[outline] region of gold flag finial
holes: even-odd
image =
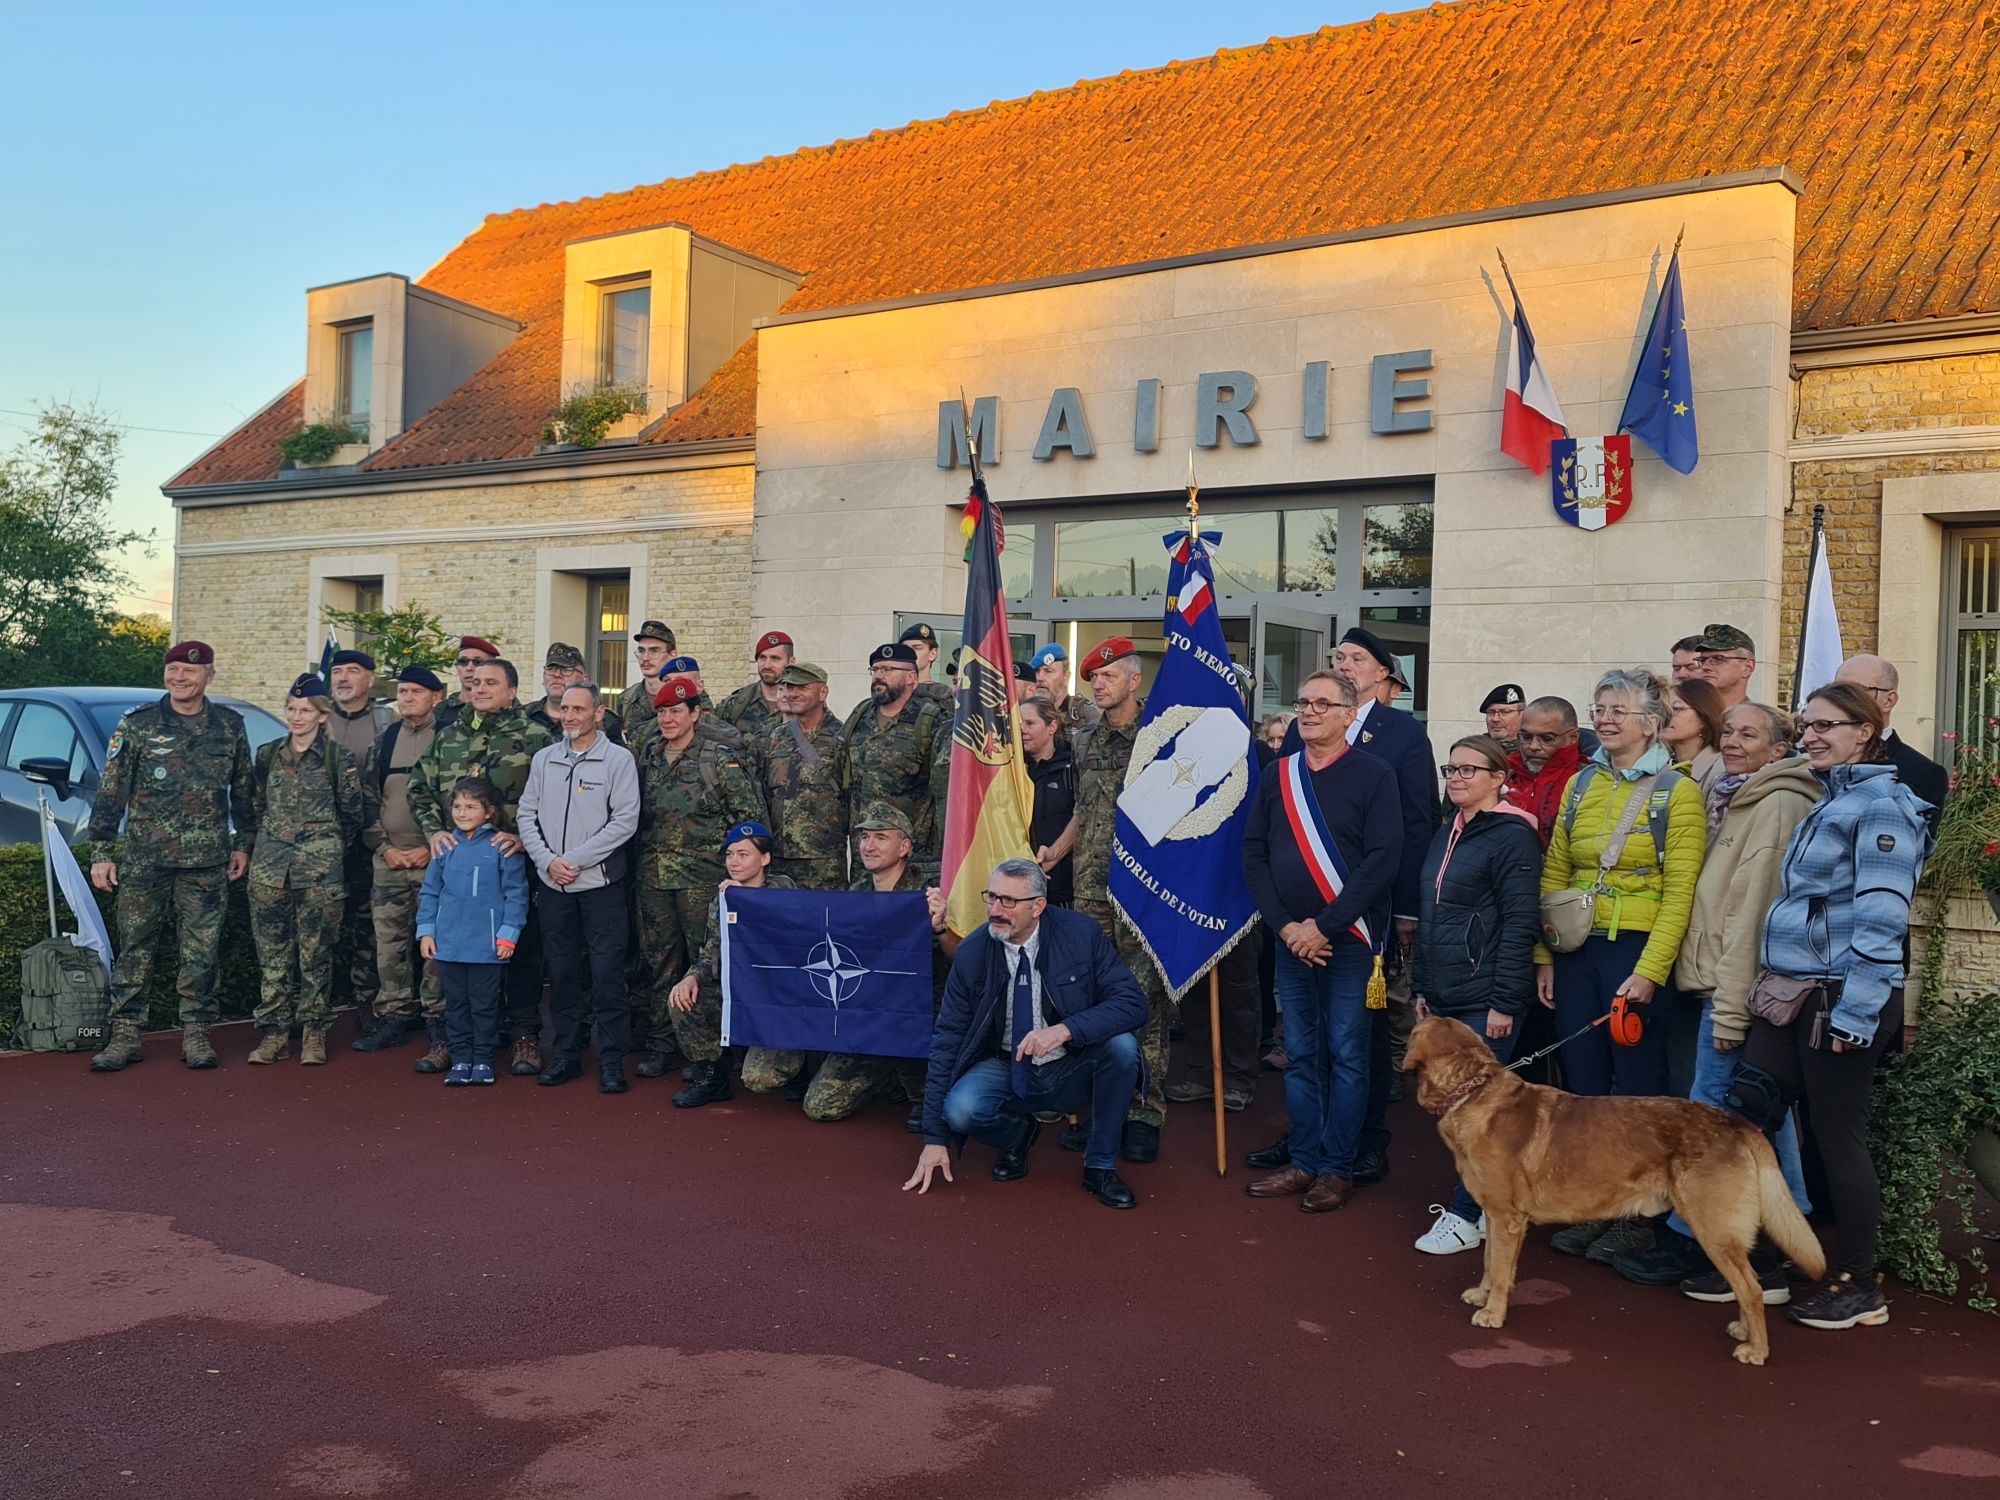
[[[1193,453],[1190,449],[1188,457],[1187,498],[1188,525],[1190,537],[1196,536],[1198,531],[1199,499],[1199,487],[1195,472]]]

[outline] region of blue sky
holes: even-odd
[[[1081,5],[1029,1],[965,9],[934,4],[656,6],[477,4],[72,3],[11,8],[0,53],[0,137],[11,143],[0,171],[0,266],[0,446],[22,438],[36,402],[94,399],[127,426],[117,517],[123,525],[160,534],[156,556],[129,559],[141,585],[126,607],[167,607],[173,516],[157,485],[293,381],[303,369],[303,289],[385,270],[418,276],[492,211],[602,193],[885,128],[1042,89],[1367,17],[1380,6],[1264,0]]]

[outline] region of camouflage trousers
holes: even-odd
[[[340,869],[336,867],[317,877],[298,869],[262,875],[254,864],[247,878],[251,923],[261,974],[261,999],[253,1014],[260,1031],[287,1030],[295,1021],[315,1028],[331,1025],[333,966],[342,925],[346,893]]]
[[[746,1049],[741,1074],[745,1086],[756,1094],[776,1092],[798,1075],[805,1065],[805,1052],[752,1047]]]
[[[827,857],[813,857],[773,858],[767,872],[771,875],[781,875],[790,879],[802,890],[845,890],[848,884],[845,853]]]
[[[379,994],[377,951],[372,911],[372,892],[375,856],[358,840],[346,850],[344,868],[343,942],[348,951],[348,975],[352,999],[359,1013],[366,1014],[377,1010]]]
[[[1169,1001],[1157,969],[1133,928],[1117,915],[1108,902],[1076,901],[1074,909],[1096,921],[1112,942],[1148,999],[1148,1018],[1138,1033],[1144,1067],[1140,1090],[1134,1093],[1126,1120],[1161,1127],[1165,1119],[1165,1086],[1168,1074],[1171,1025],[1177,1008]]]
[[[910,1102],[923,1099],[928,1065],[924,1059],[891,1058],[837,1053],[828,1055],[807,1090],[803,1106],[807,1118],[823,1122],[839,1121],[853,1115],[869,1100],[888,1091],[893,1084],[900,1084]]]
[[[120,867],[116,897],[117,947],[108,1020],[145,1024],[148,1018],[148,994],[158,942],[168,927],[170,909],[177,934],[179,961],[177,981],[180,1021],[213,1023],[219,1018],[215,986],[229,882],[224,864],[200,868]]]
[[[425,869],[391,869],[377,852],[373,857],[370,909],[374,962],[380,985],[374,1007],[377,1016],[415,1019],[420,1014],[426,1022],[441,1021],[444,1013],[443,993],[434,964],[421,959],[414,930]]]
[[[720,1058],[720,991],[716,986],[703,985],[694,1010],[684,1013],[674,1010],[668,999],[673,988],[687,972],[704,943],[711,893],[697,890],[660,890],[641,885],[638,892],[640,943],[647,965],[648,978],[645,988],[633,995],[633,1009],[649,1016],[649,1048],[661,1048],[670,1037],[690,1061],[711,1061]]]

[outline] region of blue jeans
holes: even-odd
[[[1004,1152],[1018,1147],[1035,1112],[1079,1113],[1088,1106],[1091,1116],[1084,1161],[1087,1170],[1114,1169],[1129,1100],[1140,1076],[1140,1048],[1136,1034],[1123,1032],[1095,1045],[1070,1045],[1063,1058],[1033,1069],[1030,1092],[1024,1100],[1013,1092],[1011,1063],[993,1057],[974,1064],[951,1087],[942,1106],[946,1125],[954,1134],[969,1136]]]
[[[1704,997],[1701,1003],[1694,1081],[1690,1097],[1694,1101],[1723,1109],[1728,1090],[1743,1059],[1743,1047],[1718,1052],[1713,1045],[1713,1001]],[[1780,1170],[1801,1214],[1810,1214],[1811,1206],[1803,1175],[1796,1116],[1788,1115],[1776,1138],[1775,1147]],[[1669,1218],[1668,1227],[1684,1235],[1691,1234],[1688,1225],[1676,1210]]]
[[[1454,1017],[1472,1028],[1498,1060],[1504,1065],[1510,1061],[1524,1029],[1522,1017],[1515,1017],[1513,1028],[1506,1037],[1495,1039],[1485,1035],[1486,1011]],[[1483,1211],[1461,1181],[1456,1184],[1449,1206],[1450,1211],[1469,1222],[1477,1222]]]
[[[1291,1063],[1284,1073],[1289,1122],[1292,1165],[1314,1175],[1352,1176],[1368,1100],[1373,1013],[1366,1008],[1366,990],[1375,959],[1366,946],[1345,936],[1336,940],[1324,966],[1308,966],[1281,945],[1276,956],[1276,983],[1286,1025],[1286,1050]]]
[[[1597,1027],[1565,1043],[1558,1054],[1566,1089],[1573,1094],[1657,1097],[1667,1095],[1667,1024],[1662,1005],[1639,1008],[1644,1018],[1644,1037],[1635,1048],[1614,1044],[1606,1027]],[[1650,935],[1628,931],[1613,939],[1595,932],[1578,951],[1553,956],[1556,1036],[1567,1037],[1595,1019],[1610,1014],[1613,995],[1636,968]],[[1657,991],[1664,999],[1666,986]]]

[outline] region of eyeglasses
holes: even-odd
[[[1615,705],[1611,706],[1593,705],[1589,711],[1589,717],[1595,722],[1606,722],[1621,723],[1634,715],[1634,711],[1628,707]]]
[[[1002,895],[989,890],[983,890],[980,896],[986,905],[1010,914],[1023,906],[1041,898],[1037,897],[1017,897]]]
[[[462,656],[457,658],[456,665],[460,667],[476,666],[485,662],[486,658],[474,656]]]
[[[1293,706],[1298,713],[1309,713],[1321,715],[1331,712],[1337,708],[1349,708],[1348,704],[1339,700],[1315,699],[1300,698],[1294,701]]]
[[[1456,765],[1446,764],[1439,767],[1440,773],[1447,781],[1455,779],[1470,779],[1479,773],[1494,774],[1503,774],[1488,765]]]
[[[1818,719],[1801,721],[1798,726],[1801,739],[1809,734],[1824,736],[1834,727],[1859,727],[1864,721],[1849,719]]]
[[[1518,736],[1520,743],[1539,745],[1545,744],[1552,746],[1558,744],[1570,731],[1546,733],[1523,731]]]

